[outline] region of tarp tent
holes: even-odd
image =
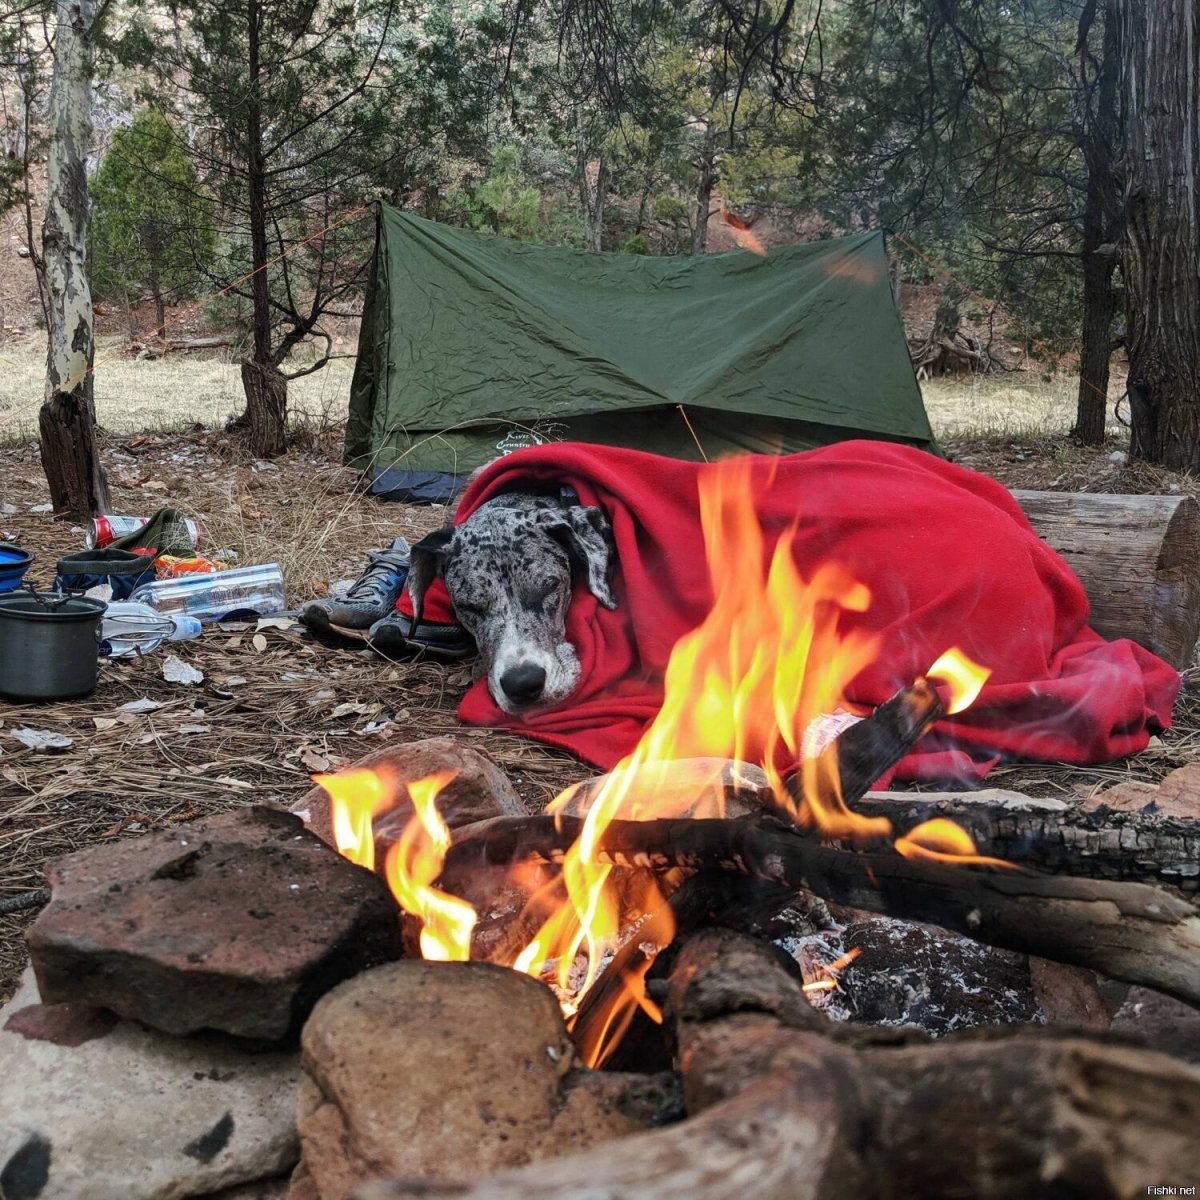
[[[764,256],[740,252],[688,257],[651,257],[536,246],[440,225],[384,205],[379,210],[375,253],[366,296],[346,434],[345,460],[372,476],[372,492],[404,499],[444,499],[454,480],[507,450],[545,440],[574,440],[637,448],[687,459],[712,458],[734,451],[790,452],[861,435],[935,448],[890,288],[881,232],[773,249]]]

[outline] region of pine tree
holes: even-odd
[[[94,294],[122,297],[128,309],[132,294],[144,289],[155,300],[157,333],[165,327],[165,301],[194,292],[201,273],[212,265],[217,242],[212,202],[199,190],[196,172],[181,135],[159,108],[143,108],[129,125],[116,131],[91,187],[90,274]]]

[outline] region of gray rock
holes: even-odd
[[[252,1053],[219,1034],[177,1039],[81,1006],[41,1005],[31,970],[14,998],[0,1013],[0,1195],[43,1200],[163,1200],[204,1195],[278,1175],[292,1167],[299,1153],[293,1113],[300,1058],[295,1051]],[[230,1196],[268,1200],[272,1192],[258,1189],[234,1192]]]
[[[216,1029],[247,1038],[277,1040],[296,1034],[317,999],[336,984],[366,968],[401,956],[401,938],[397,908],[382,881],[337,855],[290,814],[260,807],[240,810],[136,839],[89,848],[51,863],[47,870],[53,897],[26,935],[41,993],[48,1003],[70,1002],[97,1005],[174,1035]]]

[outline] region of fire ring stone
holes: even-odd
[[[376,875],[347,861],[307,830],[296,816],[264,807],[251,807],[131,840],[90,848],[51,862],[46,869],[53,897],[26,935],[43,1003],[80,1002],[99,1006],[177,1036],[211,1029],[258,1040],[277,1041],[295,1037],[316,1001],[335,985],[365,969],[402,957],[398,907]]]

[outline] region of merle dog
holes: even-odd
[[[436,531],[414,545],[407,586],[414,610],[413,629],[419,623],[424,595],[434,577],[442,577],[458,620],[475,639],[492,698],[507,713],[514,714],[563,701],[577,685],[580,671],[576,650],[565,638],[566,613],[570,601],[573,568],[582,573],[593,596],[609,610],[618,606],[609,579],[613,556],[610,525],[598,508],[580,505],[572,495],[548,496],[516,493],[498,496],[482,504],[460,525]]]

